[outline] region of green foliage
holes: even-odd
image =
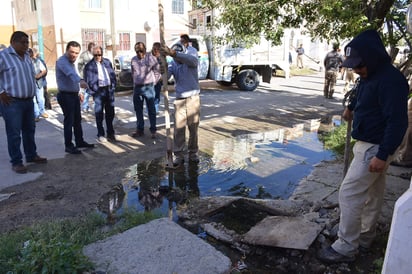
[[[152,220],[162,217],[161,214],[158,214],[151,212],[138,213],[135,209],[125,209],[121,216],[121,221],[117,223],[115,227],[113,232],[121,232],[131,228],[151,221]]]
[[[345,151],[346,137],[347,127],[347,123],[343,123],[330,132],[323,135],[320,139],[323,140],[325,148],[330,150],[334,152],[337,156],[343,156]],[[353,146],[354,142],[353,138],[352,140],[351,138],[351,146]]]
[[[36,224],[32,226],[16,231],[7,233],[0,235],[0,273],[80,273],[92,269],[93,265],[82,253],[83,246],[138,225],[151,221],[160,216],[149,213],[140,213],[135,210],[127,210],[119,217],[122,220],[108,230],[103,228],[107,227],[105,218],[98,214],[91,214],[83,218],[59,220]]]
[[[285,29],[298,28],[314,39],[324,40],[329,42],[336,41],[340,42],[351,39],[362,31],[368,29],[375,29],[381,32],[384,44],[389,46],[389,53],[394,61],[398,51],[395,47],[406,44],[412,49],[411,35],[406,32],[406,24],[405,13],[410,1],[404,0],[372,0],[368,1],[362,0],[315,0],[309,1],[290,0],[203,0],[200,7],[214,10],[213,27],[217,30],[226,30],[223,32],[215,31],[213,39],[218,43],[250,47],[260,41],[261,36],[276,45],[281,44]],[[407,61],[399,66],[407,78],[412,70],[409,69],[412,64],[412,52]]]
[[[311,37],[329,41],[338,41],[352,37],[366,29],[383,29],[384,20],[396,21],[401,28],[405,26],[405,8],[408,2],[401,0],[385,0],[381,1],[375,0],[368,1],[360,0],[315,0],[311,1],[289,0],[203,0],[203,7],[215,10],[214,27],[218,29],[223,28],[229,30],[222,35],[222,41],[237,43],[241,42],[250,45],[259,41],[259,33],[275,44],[280,44],[284,29],[304,27]]]
[[[27,241],[25,245],[21,250],[20,260],[14,265],[14,271],[17,273],[76,273],[79,271],[83,271],[91,268],[92,264],[88,260],[82,253],[82,246],[70,242],[66,239],[54,238],[47,239],[34,237]]]

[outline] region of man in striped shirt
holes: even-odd
[[[34,137],[35,133],[34,109],[33,98],[36,92],[35,75],[34,68],[29,55],[27,51],[29,43],[28,35],[20,31],[15,31],[11,37],[10,46],[6,49],[0,52],[0,108],[5,122],[8,147],[8,151],[11,159],[12,169],[17,173],[27,173],[27,167],[23,164],[22,155],[20,148],[22,140],[26,162],[41,163],[46,163],[48,159],[38,156]]]

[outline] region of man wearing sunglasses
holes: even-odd
[[[391,64],[391,59],[387,52],[379,35],[375,30],[367,30],[355,37],[345,48],[346,59],[341,66],[351,68],[361,77],[354,100],[347,106],[342,117],[349,122],[353,121],[352,137],[356,140],[353,150],[354,157],[340,188],[339,193],[340,220],[337,240],[330,246],[321,250],[318,255],[319,259],[328,263],[350,262],[355,260],[355,255],[361,250],[366,250],[370,248],[375,237],[377,221],[382,208],[386,177],[386,170],[403,138],[408,125],[407,106],[408,84],[402,73]]]
[[[94,57],[91,61],[87,63],[84,69],[84,77],[89,87],[87,91],[91,96],[92,94],[95,104],[94,108],[97,130],[97,140],[102,143],[107,141],[114,142],[116,141],[115,136],[115,132],[113,126],[113,121],[115,113],[114,104],[115,98],[114,93],[116,85],[116,76],[111,61],[107,58],[103,58],[103,50],[101,46],[96,46],[92,49],[93,57]],[[107,139],[106,140],[103,122],[103,117],[106,122]]]

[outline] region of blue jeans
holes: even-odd
[[[143,104],[145,100],[147,108],[150,124],[150,129],[151,133],[156,133],[156,122],[155,97],[155,92],[153,84],[148,84],[146,85],[135,85],[134,89],[133,100],[134,107],[136,114],[137,123],[136,127],[138,131],[143,132],[144,130]]]
[[[155,92],[155,108],[157,114],[159,111],[160,99],[160,95],[162,86],[162,82],[161,80],[154,86]]]
[[[37,156],[35,140],[35,132],[34,109],[33,99],[13,99],[8,106],[4,105],[0,103],[0,110],[3,116],[5,122],[9,156],[11,159],[10,161],[12,165],[22,164],[22,154],[20,148],[22,140],[26,160],[31,160],[36,156]]]
[[[84,99],[82,103],[81,108],[83,110],[88,110],[89,108],[89,99],[91,95],[86,91],[88,90],[85,90],[84,95]]]
[[[109,88],[100,88],[93,96],[95,104],[94,108],[95,114],[96,124],[98,132],[97,137],[105,136],[103,124],[103,118],[105,119],[106,123],[107,132],[107,136],[114,136],[113,120],[114,118],[114,106],[113,102],[111,102],[109,94]]]
[[[36,119],[38,117],[45,112],[45,104],[44,91],[43,87],[39,88],[36,88],[36,95],[33,99],[34,105],[34,113]]]
[[[64,134],[65,146],[66,148],[74,146],[72,142],[72,135],[74,132],[75,140],[76,144],[80,144],[84,142],[82,128],[81,123],[80,100],[77,92],[58,92],[57,96],[57,100],[63,112],[64,118]]]

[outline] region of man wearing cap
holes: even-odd
[[[333,98],[334,90],[336,83],[338,73],[343,62],[343,58],[341,54],[338,52],[339,46],[337,43],[334,43],[333,46],[333,50],[329,52],[326,56],[324,60],[325,72],[324,95],[324,97],[328,99],[332,99]]]
[[[185,148],[186,136],[185,134],[187,126],[189,133],[189,139],[187,147],[188,153],[188,161],[194,163],[199,163],[198,150],[198,130],[200,118],[200,90],[198,78],[198,58],[188,53],[182,44],[175,44],[171,49],[166,46],[161,47],[161,54],[173,57],[173,61],[168,64],[168,77],[174,75],[175,83],[176,98],[174,102],[175,111],[174,116],[175,121],[174,126],[174,147],[173,149],[175,158],[173,163],[175,167],[182,166],[185,160]]]
[[[353,117],[352,137],[356,140],[353,150],[354,157],[347,173],[341,185],[339,192],[340,219],[338,235],[338,239],[330,246],[321,250],[318,254],[318,258],[323,261],[329,263],[350,262],[355,260],[355,256],[358,252],[370,248],[376,234],[376,225],[382,207],[385,185],[386,170],[403,138],[408,124],[407,107],[408,84],[402,73],[391,64],[391,58],[387,53],[379,35],[375,30],[367,30],[355,37],[345,48],[346,59],[343,63],[343,67],[351,68],[361,77],[355,98],[346,108],[343,114],[344,119],[351,122]]]

